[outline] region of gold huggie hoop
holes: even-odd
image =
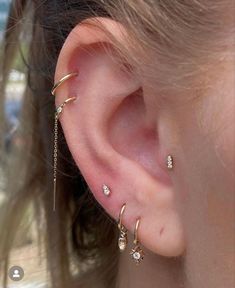
[[[127,204],[123,204],[123,205],[120,211],[119,216],[118,224],[118,228],[121,230],[123,226],[122,223],[123,215],[125,211],[126,205]]]
[[[139,242],[138,237],[138,231],[140,223],[140,219],[139,218],[136,222],[134,233],[134,244],[137,245],[138,245]]]
[[[58,152],[58,123],[59,117],[62,112],[64,107],[69,103],[76,100],[78,98],[74,97],[69,97],[71,98],[66,99],[62,104],[55,109],[54,122],[54,144],[53,163],[53,210],[55,213],[56,207],[56,200],[57,182],[57,172]],[[57,82],[53,87],[51,91],[51,95],[56,96],[56,92],[59,87],[66,81],[73,77],[77,76],[78,74],[77,72],[73,72],[66,75]]]
[[[140,219],[141,218],[137,219],[134,232],[134,239],[133,244],[134,242],[134,247],[131,251],[130,254],[133,260],[137,265],[140,264],[144,257],[144,253],[142,249],[140,248],[138,236],[138,232],[140,224]]]
[[[127,230],[122,223],[123,215],[125,211],[126,205],[127,204],[124,204],[121,209],[119,215],[118,223],[118,227],[120,231],[119,237],[118,240],[118,245],[121,252],[123,252],[126,248],[128,242],[127,235]]]
[[[74,72],[70,73],[61,78],[57,83],[56,82],[51,91],[51,93],[54,97],[55,95],[55,93],[58,88],[66,81],[73,77],[77,76],[78,74],[78,72]]]

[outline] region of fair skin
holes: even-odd
[[[112,51],[113,45],[105,33],[92,26],[81,24],[74,28],[68,37],[61,51],[56,68],[55,82],[71,71],[79,71],[79,76],[66,83],[57,93],[56,106],[60,105],[67,97],[76,96],[78,100],[67,106],[60,118],[63,130],[70,150],[77,164],[96,199],[116,221],[123,202],[127,204],[123,221],[129,232],[129,246],[126,253],[122,254],[120,263],[119,288],[162,287],[208,288],[235,287],[235,278],[234,243],[235,239],[234,218],[235,191],[235,140],[234,125],[235,121],[234,70],[231,59],[215,65],[200,76],[206,87],[200,87],[198,96],[171,90],[163,96],[145,82],[145,78],[133,73],[126,74],[118,65],[102,43]],[[138,237],[146,254],[144,261],[137,267],[131,261],[128,253],[131,249],[135,222],[138,217],[142,218]],[[120,41],[125,41],[123,27],[116,22],[103,18],[98,19],[112,35]],[[173,154],[176,165],[172,171],[167,170],[165,163],[167,154]],[[113,190],[109,199],[101,191],[104,182]],[[142,88],[143,94],[137,93]]]

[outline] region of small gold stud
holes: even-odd
[[[103,184],[103,192],[106,197],[109,197],[111,193],[111,191],[109,187],[105,184]]]
[[[168,155],[167,158],[167,168],[170,170],[172,170],[174,166],[173,156],[172,155]]]

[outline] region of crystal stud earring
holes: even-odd
[[[111,193],[111,189],[106,185],[104,183],[102,189],[103,187],[103,194],[107,197],[109,197]]]
[[[167,168],[170,170],[172,170],[174,166],[173,156],[172,155],[168,155],[167,158]]]

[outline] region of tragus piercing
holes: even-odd
[[[78,98],[74,97],[69,97],[71,98],[66,99],[62,104],[55,109],[54,120],[54,142],[53,161],[53,210],[55,213],[56,209],[56,201],[57,183],[57,174],[58,154],[58,123],[59,117],[62,112],[64,108],[67,104],[76,100]],[[52,96],[56,96],[56,92],[59,87],[66,81],[73,77],[77,76],[79,72],[73,72],[66,75],[59,80],[53,87],[51,91]]]
[[[144,252],[140,247],[138,237],[138,231],[140,223],[140,219],[137,219],[134,232],[134,240],[133,242],[134,246],[130,253],[132,259],[138,266],[144,258]]]
[[[127,235],[127,230],[122,223],[123,215],[125,211],[126,207],[126,204],[124,204],[121,209],[119,214],[118,227],[120,232],[118,240],[118,245],[120,252],[123,252],[126,248],[128,242]]]

